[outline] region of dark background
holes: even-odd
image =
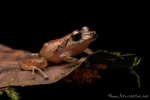
[[[15,49],[20,49],[27,50],[33,52],[39,52],[44,43],[50,40],[54,39],[59,38],[77,29],[80,30],[84,26],[88,26],[92,30],[96,31],[99,36],[95,42],[91,43],[89,47],[94,51],[101,50],[114,51],[118,51],[123,53],[133,53],[139,55],[137,56],[142,58],[141,63],[135,68],[140,77],[141,81],[141,88],[139,88],[136,81],[136,77],[127,70],[110,70],[102,71],[100,74],[102,78],[98,80],[93,81],[92,84],[72,85],[63,84],[58,82],[54,84],[37,86],[25,87],[16,87],[17,90],[22,98],[21,100],[26,100],[32,98],[30,97],[37,98],[43,97],[43,100],[47,98],[51,99],[52,97],[56,98],[61,97],[64,99],[70,98],[68,99],[74,98],[78,99],[81,97],[86,98],[90,97],[105,98],[109,98],[107,94],[118,95],[122,93],[125,95],[132,95],[136,94],[141,95],[149,95],[149,87],[147,79],[148,77],[148,67],[144,61],[146,60],[144,55],[148,55],[148,52],[146,52],[148,45],[148,41],[147,36],[148,32],[146,31],[148,22],[148,15],[147,11],[148,7],[144,4],[139,2],[129,3],[117,3],[113,2],[103,3],[98,3],[98,5],[92,4],[94,2],[89,2],[89,5],[81,4],[77,4],[73,5],[74,3],[68,5],[64,5],[60,6],[51,4],[47,5],[30,4],[24,5],[23,4],[17,5],[6,4],[1,10],[1,16],[0,23],[1,27],[0,32],[0,43],[1,43]],[[5,93],[2,97],[7,98]]]

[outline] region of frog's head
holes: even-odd
[[[88,27],[85,26],[83,27],[82,28],[80,31],[76,30],[71,33],[70,38],[67,45],[69,47],[75,47],[84,46],[88,46],[91,42],[95,41],[98,36],[95,31],[91,31]]]

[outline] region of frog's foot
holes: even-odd
[[[79,63],[82,63],[86,61],[86,57],[83,57],[79,59]]]
[[[75,58],[70,56],[70,53],[66,52],[64,54],[63,52],[60,56],[60,59],[67,62],[72,63],[80,63],[80,61],[79,60]]]
[[[83,51],[88,54],[89,54],[89,55],[93,53],[93,51],[91,49],[87,48]]]
[[[70,56],[68,52],[66,52],[60,55],[60,59],[67,62],[76,64],[80,64],[84,62],[86,58],[84,57],[80,59],[75,58]]]
[[[49,78],[42,70],[35,66],[32,66],[33,70],[32,68],[32,75],[34,79],[34,71],[35,69],[39,71],[43,74],[44,78],[44,79],[48,79]]]

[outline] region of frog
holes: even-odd
[[[89,44],[97,39],[98,36],[96,32],[95,31],[91,31],[88,26],[84,26],[80,29],[82,30],[75,30],[69,34],[67,34],[67,35],[57,39],[51,40],[45,43],[44,44],[42,48],[39,52],[40,53],[31,53],[29,59],[23,60],[18,63],[22,70],[29,71],[29,70],[32,71],[32,76],[34,76],[34,71],[36,70],[40,71],[44,78],[47,79],[48,79],[49,75],[48,77],[43,71],[46,67],[51,65],[52,64],[60,64],[64,62],[66,62],[76,64],[80,64],[84,62],[85,61],[85,57],[83,57],[79,59],[75,58],[76,56],[77,55],[83,52],[87,53],[88,54],[92,54],[93,52],[92,50],[88,48]]]

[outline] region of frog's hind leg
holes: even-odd
[[[40,54],[38,53],[31,53],[30,56],[30,58],[40,58]]]
[[[22,69],[28,71],[26,70],[30,71],[28,70],[32,71],[32,77],[34,74],[35,69],[39,71],[41,72],[39,73],[43,73],[42,74],[46,80],[48,77],[41,69],[45,69],[43,68],[47,67],[48,63],[46,59],[42,57],[38,58],[34,58],[22,61],[18,63],[21,68]]]
[[[48,77],[42,70],[35,66],[29,66],[33,68],[32,71],[32,75],[34,78],[34,73],[35,69],[39,71],[39,73],[40,71],[42,75],[43,73],[44,78],[47,79],[48,79]]]

